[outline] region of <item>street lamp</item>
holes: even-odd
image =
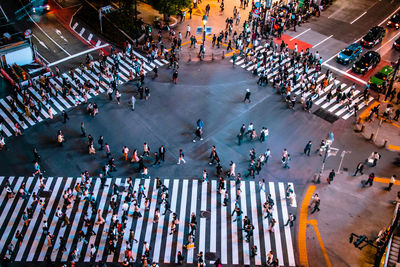
[[[207,21],[207,15],[204,15],[202,19],[203,25],[203,48],[204,46],[206,33],[205,32],[206,29],[205,28]]]

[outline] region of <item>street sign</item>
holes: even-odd
[[[261,7],[261,3],[259,2],[257,2],[254,4],[256,8],[260,8]]]
[[[340,150],[337,148],[330,147],[330,149],[328,151],[328,157],[331,156],[336,156],[338,151]]]
[[[206,27],[205,32],[206,30],[206,35],[211,35],[212,29],[212,27]]]
[[[31,29],[27,29],[24,33],[24,37],[27,39],[32,37],[32,33]]]
[[[203,30],[203,27],[197,27],[196,30],[196,34],[202,34]]]

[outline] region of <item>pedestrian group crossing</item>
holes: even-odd
[[[32,199],[19,197],[8,199],[4,187],[8,179],[15,192],[24,181],[29,192],[38,192],[40,180],[36,177],[0,177],[0,247],[1,256],[8,255],[7,248],[11,241],[16,247],[10,257],[16,262],[31,262],[44,261],[46,256],[53,261],[67,261],[72,250],[78,248],[80,255],[79,261],[84,262],[95,261],[120,262],[124,261],[125,242],[129,236],[129,230],[133,228],[137,242],[133,242],[132,250],[135,261],[139,261],[143,252],[143,242],[146,241],[151,246],[150,257],[154,263],[176,263],[176,253],[181,250],[186,264],[197,263],[197,253],[216,255],[208,258],[211,262],[219,258],[224,265],[265,265],[268,252],[272,250],[282,266],[296,266],[292,236],[293,232],[291,226],[284,226],[290,213],[296,214],[297,203],[295,198],[289,203],[284,192],[289,184],[294,191],[293,183],[267,182],[264,191],[255,180],[241,181],[240,187],[242,192],[239,201],[240,208],[243,212],[242,220],[246,214],[255,227],[253,238],[247,243],[241,221],[232,222],[236,215],[230,216],[235,207],[237,189],[234,180],[225,182],[230,198],[227,206],[222,205],[224,193],[218,194],[216,179],[207,183],[192,179],[165,179],[161,181],[168,187],[171,212],[160,216],[158,223],[154,223],[154,213],[156,208],[160,208],[160,215],[165,211],[163,205],[159,205],[160,198],[155,179],[134,179],[134,190],[144,183],[146,196],[150,199],[149,209],[144,211],[144,198],[139,199],[141,218],[130,216],[133,212],[133,205],[130,206],[127,226],[121,246],[117,249],[115,254],[107,255],[106,241],[112,215],[109,204],[113,192],[112,187],[113,183],[127,188],[126,178],[107,178],[106,187],[101,187],[100,179],[95,179],[90,186],[96,200],[96,209],[101,209],[105,224],[91,224],[87,230],[83,225],[84,213],[91,213],[88,203],[84,200],[72,202],[72,207],[66,210],[71,224],[61,228],[62,220],[55,216],[57,208],[63,205],[63,191],[81,182],[81,178],[63,177],[49,177],[45,179],[45,190],[50,193],[43,197],[45,213],[41,212],[41,205],[34,204],[35,213],[29,225],[25,226],[22,215],[26,207],[32,203]],[[272,216],[277,221],[272,231],[268,232],[269,222],[264,217],[262,206],[265,202],[269,193],[275,203]],[[195,212],[199,225],[195,233],[194,248],[184,248],[188,238],[190,215]],[[55,236],[55,244],[50,247],[42,228],[44,219],[48,222],[49,232]],[[77,233],[82,229],[86,232],[92,229],[95,234],[91,236],[87,243],[78,240]],[[170,236],[172,212],[177,214],[179,221],[176,232]],[[18,229],[24,236],[21,247],[16,244],[15,233]],[[123,190],[119,197],[119,217],[122,213],[121,207],[128,190]],[[65,253],[59,250],[59,237],[63,237],[67,242]],[[95,259],[90,257],[90,244],[94,244],[98,249]],[[251,257],[250,250],[255,245],[259,250],[255,257]],[[96,213],[92,221],[97,219]]]
[[[354,116],[354,105],[357,104],[359,110],[368,105],[373,99],[371,96],[367,101],[363,101],[363,93],[359,90],[354,90],[354,99],[349,109],[343,105],[335,102],[335,96],[328,102],[327,95],[334,83],[330,83],[325,89],[320,91],[320,97],[314,96],[312,98],[314,104],[331,113],[346,120],[352,116]],[[257,74],[265,70],[261,65],[263,61],[262,56],[257,58],[256,62],[246,62],[244,56],[237,56],[235,65],[239,66],[248,71],[253,71],[257,67]],[[257,54],[258,52],[262,53],[267,50],[267,62],[278,62],[278,57],[272,60],[273,51],[269,50],[269,52],[265,46],[259,46],[255,49]],[[302,66],[294,71],[294,66],[288,69],[289,74],[288,79],[292,79],[294,75],[304,72],[304,67]],[[343,94],[349,92],[351,88],[351,86],[337,80],[337,85],[341,86]],[[293,93],[297,96],[301,94],[300,83],[297,83],[291,91]],[[318,74],[317,83],[317,87],[320,87],[320,83],[325,77],[325,73],[319,72]],[[268,74],[268,82],[273,82],[274,77],[278,74],[278,69],[273,72]],[[309,69],[307,73],[309,78],[314,75],[315,69]],[[290,61],[290,58],[286,58],[281,62],[280,66],[282,66]],[[306,98],[312,93],[308,92],[304,92],[304,97]],[[332,94],[336,94],[336,90],[332,90]],[[271,69],[266,69],[268,73]],[[229,62],[233,62],[232,58]],[[299,76],[298,82],[300,80]]]
[[[8,96],[0,100],[0,117],[4,121],[2,129],[7,138],[16,133],[15,125],[16,123],[24,130],[44,120],[47,120],[51,117],[48,110],[50,106],[52,110],[52,115],[56,115],[71,108],[84,101],[77,87],[77,84],[74,82],[67,71],[58,77],[50,77],[50,82],[57,91],[57,96],[52,96],[47,104],[43,102],[44,106],[41,110],[40,114],[37,118],[32,114],[29,118],[25,113],[23,109],[19,112],[23,114],[23,119],[19,118],[16,113],[12,111],[11,104],[12,96]],[[93,87],[97,81],[100,86],[100,93],[106,92],[110,82],[108,78],[104,75],[99,75],[100,71],[99,62],[95,61],[91,63],[96,73],[84,68],[75,68],[75,78],[83,84],[87,80]],[[119,71],[119,85],[128,82],[130,70],[134,70],[134,63],[128,57],[124,57],[122,53],[119,53],[120,58]],[[140,64],[143,64],[144,73],[152,71],[155,66],[161,67],[169,62],[164,59],[156,59],[152,62],[148,62],[148,60],[133,50]],[[73,95],[68,95],[64,98],[61,93],[62,81],[62,76],[66,77],[72,85],[72,90]],[[35,102],[40,102],[42,98],[39,94],[33,87],[29,85],[27,92]],[[23,95],[18,91],[16,102],[18,107],[23,107]],[[98,94],[93,89],[86,94],[89,100]],[[114,60],[108,55],[107,60],[108,65],[114,64]],[[39,77],[35,77],[32,81],[36,81]]]

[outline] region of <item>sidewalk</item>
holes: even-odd
[[[239,8],[241,2],[237,1],[226,1],[224,12],[220,12],[220,3],[216,0],[208,1],[204,0],[193,9],[191,20],[188,10],[185,18],[182,22],[173,17],[170,18],[176,21],[171,24],[177,37],[180,31],[182,35],[182,49],[178,52],[181,60],[199,60],[198,55],[203,38],[203,34],[196,34],[197,27],[203,27],[203,23],[202,20],[205,13],[205,9],[208,3],[210,6],[210,13],[207,17],[206,27],[212,27],[211,35],[208,35],[205,41],[205,60],[212,60],[214,54],[214,59],[223,59],[222,54],[230,56],[232,51],[227,52],[227,42],[222,44],[220,48],[216,47],[212,48],[212,37],[214,34],[218,35],[222,30],[225,31],[225,21],[227,17],[233,17],[233,10],[235,5],[238,9],[241,16],[240,23],[236,26],[234,22],[233,33],[235,30],[239,34],[243,27],[243,23],[247,18],[250,10],[250,6],[245,9]],[[163,16],[149,6],[141,3],[138,7],[139,14],[138,17],[143,19],[144,22],[152,25],[156,15],[160,20]],[[190,48],[190,36],[185,37],[187,28],[187,26],[190,26],[192,35],[195,35],[197,42],[196,47]],[[171,46],[172,39],[170,39],[167,31],[162,32],[163,41],[169,49]],[[153,29],[153,36],[155,40],[158,33],[158,29]],[[228,40],[231,39],[228,35]]]
[[[298,215],[299,221],[299,237],[298,241],[299,247],[300,264],[306,260],[309,266],[372,266],[376,249],[368,246],[361,250],[354,247],[354,245],[349,243],[349,237],[352,232],[358,235],[364,234],[370,239],[375,239],[380,231],[389,225],[393,215],[394,207],[391,203],[396,197],[397,192],[400,188],[398,185],[394,185],[390,192],[385,190],[386,183],[377,182],[377,180],[384,181],[388,181],[385,179],[376,179],[371,187],[362,188],[361,181],[366,180],[370,170],[367,169],[363,176],[350,177],[348,173],[337,174],[333,182],[329,186],[326,181],[329,171],[325,172],[321,180],[322,184],[315,185],[311,184],[305,194],[305,198],[316,193],[318,194],[321,200],[320,211],[311,215],[311,209],[308,208],[309,202],[303,202],[301,207],[302,213]],[[304,241],[302,237],[302,226],[306,233]],[[322,244],[324,249],[320,249]],[[307,255],[304,255],[306,250]]]
[[[400,104],[397,104],[397,100],[395,97],[393,102],[388,101],[384,101],[384,96],[380,96],[380,101],[375,101],[366,109],[359,115],[360,120],[360,124],[356,124],[356,131],[361,131],[362,124],[365,128],[361,133],[361,136],[367,139],[371,139],[371,135],[373,137],[372,141],[378,146],[384,146],[389,149],[396,151],[400,151],[400,122],[395,120],[389,121],[390,120],[374,117],[371,121],[367,121],[371,109],[379,105],[379,114],[382,115],[389,104],[392,105],[392,119],[395,115],[395,111],[400,108]],[[395,83],[394,88],[397,92],[400,85],[400,83]]]

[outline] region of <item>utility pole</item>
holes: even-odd
[[[389,87],[386,92],[385,101],[389,98],[392,92],[393,88],[394,81],[397,75],[398,69],[399,71],[400,59],[400,55],[399,58],[395,67],[395,68],[392,79],[391,79]]]

